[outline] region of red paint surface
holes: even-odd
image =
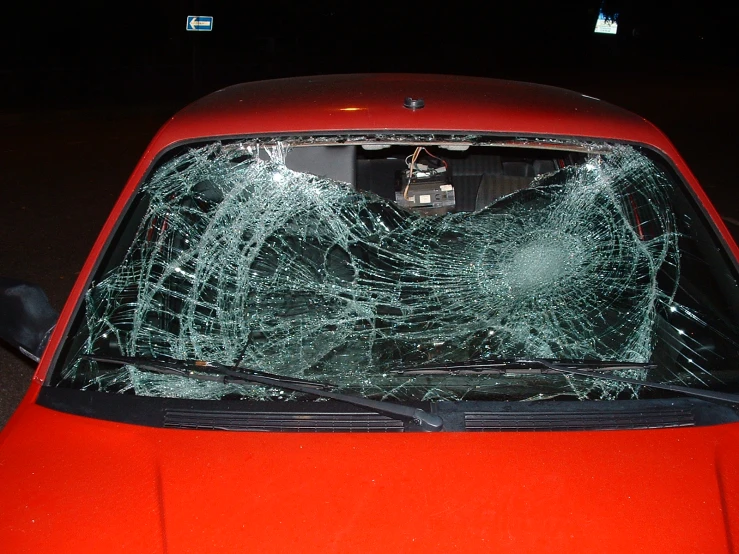
[[[93,420],[54,412],[27,402],[5,434],[0,450],[0,544],[5,552],[268,552],[666,552],[728,552],[739,521],[739,424],[699,428],[635,431],[507,433],[321,434],[250,433],[155,429]]]
[[[717,225],[734,257],[739,251],[687,165],[660,131],[640,117],[608,104],[561,89],[480,79],[380,75],[309,78],[242,85],[219,91],[185,109],[160,131],[138,164],[95,245],[66,306],[26,399],[0,435],[0,552],[365,552],[728,552],[739,538],[739,424],[668,430],[582,432],[388,434],[354,435],[212,432],[155,429],[107,422],[59,413],[35,405],[34,399],[95,261],[132,193],[161,148],[194,137],[309,131],[444,130],[613,139],[645,144],[664,153],[682,174]],[[405,96],[424,97],[426,108],[414,112],[402,108]]]
[[[212,94],[184,109],[160,137],[160,144],[179,140],[184,136],[192,137],[265,133],[363,130],[490,131],[521,134],[616,138],[650,142],[660,134],[637,115],[602,101],[560,88],[510,81],[478,78],[380,74],[376,75],[346,75],[275,80],[232,86]],[[424,99],[425,108],[411,111],[402,105],[407,96]]]

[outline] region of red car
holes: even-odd
[[[0,435],[0,552],[20,552],[611,552],[733,552],[739,535],[739,300],[736,245],[682,158],[657,127],[630,112],[568,90],[509,81],[424,75],[346,75],[254,82],[220,90],[183,109],[159,131],[135,168],[58,318],[38,288],[5,278],[0,291],[1,337],[40,362],[29,392]]]

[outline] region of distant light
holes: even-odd
[[[368,109],[365,107],[346,107],[344,108],[340,108],[340,111],[354,112],[355,111],[364,111]]]
[[[595,26],[594,32],[602,34],[609,34],[613,35],[617,34],[617,20],[618,14],[616,14],[612,20],[607,20],[605,16],[602,11],[599,14],[598,19]]]

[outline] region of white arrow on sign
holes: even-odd
[[[213,16],[187,16],[186,30],[191,31],[208,31],[212,30],[213,24]]]

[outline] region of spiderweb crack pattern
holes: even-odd
[[[649,361],[653,346],[653,328],[658,305],[670,303],[675,291],[659,288],[659,271],[679,272],[679,258],[667,178],[646,158],[628,146],[614,147],[609,154],[591,155],[587,163],[537,178],[531,187],[508,196],[477,212],[426,217],[407,211],[376,195],[353,190],[350,185],[287,169],[284,163],[287,144],[269,149],[270,160],[259,159],[257,143],[195,148],[161,166],[146,182],[141,193],[149,197],[149,208],[123,261],[90,289],[87,300],[85,352],[105,351],[112,337],[123,355],[215,360],[285,375],[315,375],[340,385],[392,394],[399,384],[383,385],[380,377],[400,365],[517,357]],[[138,394],[214,399],[233,391],[256,398],[271,396],[263,388],[190,381],[126,369],[97,379],[96,386],[123,391],[133,388]],[[597,380],[560,379],[562,388],[579,396],[615,397],[626,386]],[[466,391],[431,391],[426,397],[463,398]]]

